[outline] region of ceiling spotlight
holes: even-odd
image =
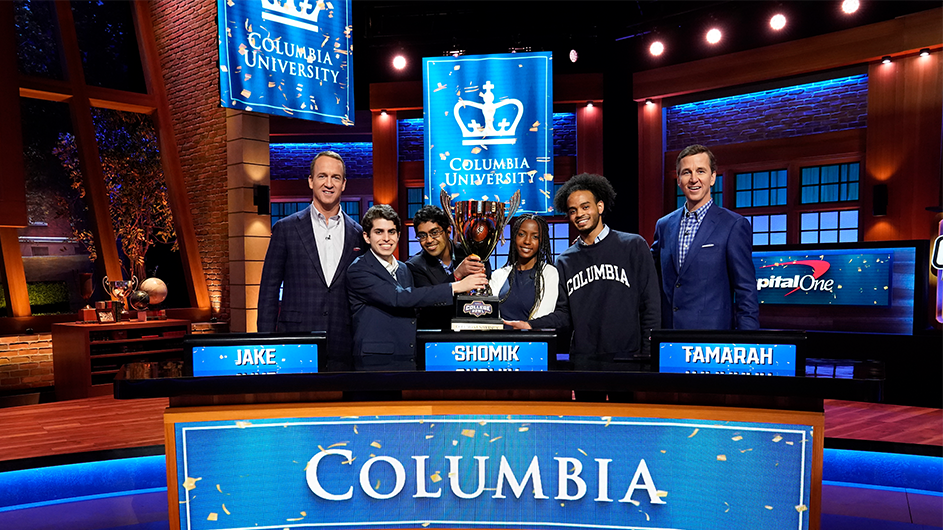
[[[592,108],[594,105],[592,100],[588,100],[590,101],[587,101],[586,106],[588,108]]]
[[[859,8],[860,4],[859,0],[843,0],[842,5],[842,11],[847,14],[852,14],[856,12]]]
[[[398,70],[405,68],[407,62],[405,57],[402,55],[396,55],[393,60],[393,67]]]
[[[388,114],[386,110],[384,109],[380,111],[380,115],[383,116],[387,116]]]
[[[706,35],[706,39],[709,44],[716,44],[721,41],[722,35],[718,28],[713,28],[708,31]]]
[[[664,44],[660,41],[654,41],[650,46],[649,50],[651,55],[656,56],[660,56],[664,51]]]
[[[924,48],[920,50],[919,55],[921,57],[925,57],[929,56],[930,52],[930,49],[928,48]]]
[[[652,99],[649,98],[645,100],[645,105],[648,106],[654,105],[654,103]]]
[[[786,23],[786,17],[781,14],[775,14],[770,20],[770,25],[773,30],[777,31],[781,30],[785,27]]]
[[[443,52],[443,56],[449,56],[456,57],[456,58],[465,54],[465,50],[463,49],[456,49],[452,50],[448,50]]]
[[[569,58],[572,63],[573,63],[577,62],[578,58],[578,53],[575,49],[571,49],[569,53]]]
[[[883,56],[881,62],[886,65],[886,64],[890,64],[892,61],[892,60],[891,56]]]

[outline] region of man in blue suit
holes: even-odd
[[[361,227],[340,209],[341,194],[346,187],[346,173],[344,161],[336,152],[324,151],[312,160],[308,182],[313,194],[312,205],[277,222],[273,228],[262,271],[258,305],[257,329],[261,332],[296,332],[327,331],[327,353],[319,368],[323,371],[348,371],[353,369],[350,309],[347,297],[346,270],[355,258],[364,253]]]
[[[389,205],[374,205],[363,216],[363,236],[371,250],[354,261],[347,270],[349,300],[353,318],[354,340],[353,355],[355,370],[416,370],[415,354],[417,308],[452,302],[453,293],[485,287],[488,277],[482,272],[469,275],[459,281],[415,288],[412,274],[405,264],[394,257],[401,230],[401,218]]]
[[[710,189],[716,179],[716,161],[712,151],[701,145],[691,145],[681,151],[676,161],[677,181],[686,199],[684,206],[657,221],[652,251],[661,269],[662,301],[662,326],[667,329],[726,329],[753,330],[759,328],[755,270],[752,260],[752,226],[743,216],[713,204]]]

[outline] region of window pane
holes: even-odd
[[[838,230],[821,230],[819,237],[821,243],[834,243],[838,242]]]
[[[803,187],[801,194],[801,203],[806,204],[819,202],[819,187]]]
[[[787,196],[785,188],[776,190],[776,195],[775,202],[772,204],[779,205],[786,205],[786,200]]]
[[[801,213],[801,223],[800,229],[804,231],[807,230],[814,230],[818,229],[818,213]]]
[[[18,70],[24,74],[56,79],[62,79],[63,75],[59,56],[58,39],[56,33],[57,26],[55,12],[55,5],[50,1],[14,1],[14,9]]]
[[[32,315],[73,313],[90,301],[107,299],[101,288],[101,278],[93,278],[95,256],[85,195],[74,184],[81,184],[84,179],[78,164],[67,166],[61,162],[57,150],[73,141],[70,112],[67,104],[22,98],[21,108],[24,151],[26,195],[29,227],[17,229],[22,255]],[[6,304],[0,299],[0,309]]]
[[[831,211],[829,212],[820,212],[820,225],[821,229],[834,229],[838,228],[838,211]]]
[[[840,230],[840,242],[857,242],[857,229],[850,229],[848,230]]]
[[[821,169],[821,184],[831,183],[835,183],[839,182],[839,166],[835,165],[829,166],[823,166]]]
[[[131,3],[106,1],[90,2],[75,1],[71,3],[79,46],[81,50],[86,83],[90,85],[144,93],[146,91],[133,23]]]
[[[760,216],[753,216],[753,232],[769,232],[769,216],[762,215]]]
[[[858,195],[859,186],[857,182],[852,182],[847,185],[847,196],[842,198],[842,200],[846,200],[851,201],[858,200],[859,196]]]
[[[770,216],[770,222],[771,230],[775,232],[786,232],[786,214],[780,215],[774,215]]]
[[[815,185],[819,183],[819,168],[815,167],[811,167],[809,168],[802,168],[801,173],[801,185]]]
[[[839,200],[838,185],[834,184],[830,184],[821,186],[821,191],[820,202],[834,202]]]
[[[769,172],[758,172],[753,174],[753,188],[769,188]]]
[[[737,198],[736,203],[736,207],[748,207],[752,206],[752,193],[749,191],[738,191],[736,195]]]
[[[776,232],[770,234],[770,244],[775,245],[782,245],[786,244],[787,238],[785,233],[774,233]]]
[[[156,131],[150,116],[107,109],[93,109],[93,118],[106,187],[108,192],[113,227],[118,240],[124,278],[135,276],[139,282],[154,275],[164,281],[168,290],[167,298],[160,304],[165,307],[189,307],[190,303],[163,173]]]
[[[858,210],[848,210],[846,211],[840,211],[840,217],[839,226],[842,228],[858,228]]]
[[[818,232],[814,231],[808,232],[801,232],[801,244],[813,244],[818,242]]]
[[[767,245],[769,244],[769,233],[759,233],[753,235],[753,242],[752,242],[754,246]]]
[[[783,188],[787,187],[787,170],[779,170],[775,172],[776,179],[775,177],[775,187]]]
[[[769,206],[769,190],[758,190],[754,191],[753,206]]]
[[[752,175],[753,174],[749,173],[736,174],[736,190],[747,190],[752,188]]]

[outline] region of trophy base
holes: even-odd
[[[493,330],[504,330],[503,320],[495,319],[490,318],[486,319],[464,318],[456,318],[451,320],[451,331],[470,331]]]

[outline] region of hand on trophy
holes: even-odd
[[[467,292],[474,289],[481,289],[488,285],[488,279],[484,272],[480,272],[467,276],[461,280],[453,283],[453,293]]]
[[[477,254],[471,254],[464,259],[456,268],[454,274],[456,280],[460,280],[472,274],[481,273],[485,271],[485,265]]]
[[[503,320],[504,325],[509,326],[514,329],[518,329],[527,330],[532,329],[531,325],[525,321],[511,321]]]

